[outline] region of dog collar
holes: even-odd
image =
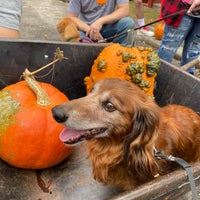
[[[72,37],[68,39],[67,38],[66,42],[70,42],[75,39]]]

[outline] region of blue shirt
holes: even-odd
[[[17,30],[19,30],[20,27],[20,23],[22,11],[22,0],[0,0],[0,26]]]

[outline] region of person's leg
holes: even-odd
[[[133,0],[135,7],[135,13],[137,20],[137,25],[140,26],[141,26],[145,25],[144,12],[144,8],[142,0]],[[154,36],[154,32],[148,29],[150,28],[147,27],[143,27],[145,28],[142,28],[137,31],[140,36],[141,33],[146,35],[149,36]]]
[[[126,17],[124,18],[123,18],[117,22],[113,24],[108,24],[103,26],[101,32],[103,38],[108,38],[115,35],[128,31],[129,29],[133,29],[135,28],[135,24],[133,19],[130,17]],[[125,45],[127,41],[127,34],[125,34],[119,37],[117,37],[111,42],[115,43],[119,43],[123,45]]]
[[[84,38],[86,35],[86,33],[84,32],[79,30],[80,38]]]
[[[174,56],[177,50],[183,42],[188,34],[190,30],[192,25],[190,23],[187,16],[184,16],[179,27],[174,27],[166,24],[165,26],[164,35],[161,42],[160,46],[158,50],[158,54],[160,58],[168,62],[172,62]]]
[[[135,14],[137,19],[141,19],[141,23],[143,22],[143,24],[138,23],[138,24],[142,26],[143,25],[144,25],[144,8],[142,2],[142,0],[134,0],[133,3],[134,1],[135,9]]]
[[[200,54],[200,19],[198,18],[194,18],[192,16],[190,21],[193,25],[185,40],[185,42],[183,50],[181,65],[183,65],[197,58]],[[190,72],[194,71],[194,68],[192,68],[188,71]]]

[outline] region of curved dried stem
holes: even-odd
[[[55,50],[57,51],[54,53],[55,56],[53,61],[46,65],[30,73],[33,75],[34,75],[39,72],[54,64],[59,61],[63,60],[64,59],[69,59],[65,57],[64,56],[63,50],[62,52],[59,47]]]
[[[63,51],[61,51],[59,47],[56,50],[54,60],[48,64],[40,68],[39,69],[32,72],[31,72],[27,69],[23,72],[23,76],[26,82],[30,88],[35,94],[37,98],[37,103],[42,106],[47,106],[51,104],[51,101],[44,89],[42,88],[36,80],[34,76],[37,73],[52,65],[53,65],[57,62],[62,60],[63,59],[68,59],[64,57],[64,55]]]

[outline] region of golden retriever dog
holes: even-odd
[[[60,34],[61,41],[76,42],[78,42],[80,39],[80,33],[79,35],[77,24],[74,22],[69,18],[64,18],[60,20],[57,25],[57,29]]]
[[[165,155],[171,155],[175,157],[179,157],[190,163],[200,160],[200,117],[192,109],[178,105],[168,105],[161,108],[138,87],[131,83],[118,79],[103,79],[95,84],[92,90],[87,96],[69,101],[63,104],[55,106],[52,110],[52,114],[56,121],[67,126],[60,135],[60,139],[67,144],[75,144],[80,142],[86,140],[89,151],[89,156],[92,162],[94,179],[105,184],[114,185],[127,190],[131,189],[160,175],[163,175],[177,168],[177,164],[163,159],[158,160],[155,156],[155,149],[164,151]]]

